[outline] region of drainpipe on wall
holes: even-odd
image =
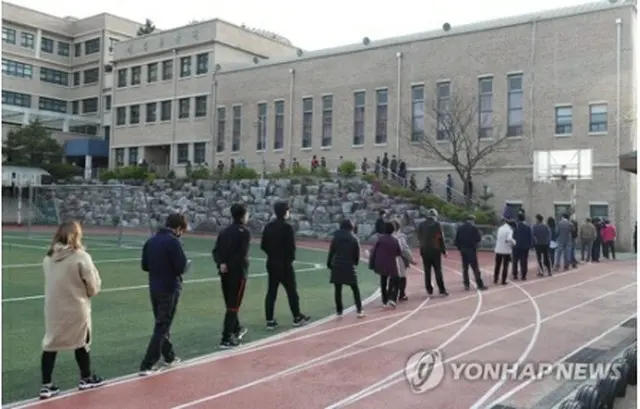
[[[288,159],[287,164],[290,168],[292,162],[293,156],[294,124],[294,105],[295,83],[295,72],[296,74],[294,67],[289,69],[290,78],[289,101],[289,129],[288,152]]]
[[[396,86],[397,90],[396,113],[396,154],[399,159],[400,157],[400,150],[401,128],[401,113],[402,91],[402,59],[403,55],[401,51],[396,53],[397,63],[397,77]]]
[[[616,127],[615,131],[616,143],[616,162],[618,162],[621,154],[621,123],[622,119],[621,110],[621,73],[622,23],[622,19],[618,17],[615,21],[616,25]],[[618,163],[616,163],[615,170],[615,203],[614,207],[615,211],[615,224],[618,229],[621,227],[621,208],[620,203],[621,199],[620,172],[620,168]]]
[[[110,130],[111,134],[109,140],[109,155],[108,160],[109,164],[109,168],[112,169],[116,167],[115,156],[115,151],[111,153],[111,141],[114,137],[116,133],[117,119],[116,95],[117,85],[117,64],[115,60],[111,63],[112,69],[112,77],[111,108],[111,128]]]
[[[176,144],[177,122],[179,111],[177,100],[177,89],[179,72],[178,55],[178,50],[174,48],[173,51],[173,79],[172,84],[173,90],[173,94],[171,106],[172,134],[171,145],[169,151],[169,158],[168,171],[170,171],[177,162],[177,149]]]
[[[535,171],[536,161],[534,160],[535,140],[534,108],[535,98],[535,80],[536,46],[537,20],[535,17],[532,21],[531,40],[530,70],[531,76],[531,83],[529,87],[529,107],[530,105],[529,126],[530,160],[532,168],[530,178],[531,176],[531,182],[528,187],[529,193],[528,202],[528,210],[527,214],[531,214],[530,212],[533,207],[533,194],[535,186],[535,182],[533,176]]]
[[[211,133],[212,146],[211,161],[211,167],[212,171],[215,171],[216,167],[217,145],[218,147],[217,132],[216,128],[217,114],[217,100],[218,84],[217,75],[220,69],[220,65],[215,63],[214,70],[212,76],[211,99],[211,121],[210,125]]]

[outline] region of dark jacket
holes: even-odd
[[[171,293],[180,290],[182,282],[182,275],[186,272],[187,264],[187,258],[178,237],[169,229],[165,228],[160,228],[158,232],[148,239],[143,246],[141,264],[142,270],[148,272],[149,284],[150,292]]]
[[[385,234],[379,237],[370,253],[369,268],[373,270],[376,274],[383,276],[396,277],[398,276],[398,272],[397,257],[402,257],[402,253],[398,240],[391,235]]]
[[[533,247],[534,243],[533,235],[532,230],[530,226],[523,222],[518,222],[514,231],[514,238],[516,242],[514,249],[528,251]]]
[[[296,247],[295,240],[295,234],[292,226],[283,219],[279,218],[267,224],[263,230],[260,247],[267,256],[267,270],[271,273],[273,269],[269,267],[290,267],[295,260]]]
[[[331,273],[330,282],[334,284],[351,285],[357,283],[357,276],[356,267],[359,263],[360,255],[360,248],[358,240],[352,232],[342,229],[335,232],[331,242],[327,260],[327,266]]]
[[[532,232],[534,237],[535,245],[549,245],[550,241],[551,241],[552,237],[551,231],[547,225],[540,223],[536,223],[532,228]]]
[[[233,223],[224,229],[218,236],[212,252],[213,259],[219,271],[222,264],[227,264],[227,274],[236,275],[244,277],[248,276],[248,268],[249,266],[248,255],[251,237],[250,233],[243,223]]]
[[[385,232],[385,222],[383,218],[379,218],[376,220],[375,227],[375,233],[380,234],[384,234]]]
[[[418,226],[418,237],[420,245],[420,249],[421,253],[426,253],[430,254],[435,253],[442,254],[446,253],[444,238],[441,226],[439,222],[432,218],[428,218]]]
[[[454,244],[459,249],[476,249],[478,245],[482,240],[480,232],[478,228],[473,224],[466,221],[457,228]]]

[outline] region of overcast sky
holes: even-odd
[[[236,24],[242,24],[275,32],[287,38],[298,47],[308,50],[312,50],[359,42],[366,36],[373,40],[440,28],[444,22],[457,25],[496,18],[516,15],[584,3],[589,0],[556,0],[516,1],[512,0],[454,1],[395,0],[378,3],[374,0],[323,0],[319,1],[281,0],[266,1],[256,0],[224,0],[210,1],[182,0],[178,2],[151,0],[98,0],[88,1],[66,0],[11,0],[11,2],[58,16],[72,16],[81,18],[105,12],[142,22],[148,17],[162,30],[184,25],[193,20],[220,18]]]

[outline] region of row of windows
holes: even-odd
[[[2,72],[3,74],[16,77],[27,78],[31,79],[33,76],[33,66],[34,65],[15,61],[2,58]]]
[[[202,53],[194,56],[187,56],[179,58],[179,74],[180,78],[185,78],[194,75],[202,75],[207,73],[209,68],[209,53]],[[146,65],[146,83],[153,83],[159,80],[165,81],[173,79],[173,60],[169,59],[163,61],[150,63]],[[142,81],[142,66],[136,66],[132,67],[119,69],[117,73],[117,84],[118,88],[140,85]],[[193,66],[195,56],[195,68]]]
[[[139,163],[139,148],[135,147],[131,147],[127,149],[123,148],[115,148],[115,158],[116,166],[135,165]],[[206,163],[206,142],[198,142],[193,144],[193,164],[202,164]],[[189,161],[189,144],[183,143],[176,146],[176,156],[178,164],[187,164]],[[128,149],[128,157],[126,157],[126,152]]]
[[[600,203],[598,204],[589,204],[589,217],[592,219],[596,218],[605,219],[609,219],[609,205],[605,203]],[[557,221],[565,214],[571,213],[571,204],[567,203],[554,203],[554,216]],[[510,208],[515,213],[519,210],[523,208],[521,202],[516,201],[506,202],[506,207]]]
[[[87,85],[96,84],[99,82],[99,77],[100,73],[99,68],[93,68],[87,69],[82,72],[73,72],[73,86]]]
[[[3,69],[3,73],[7,75],[25,78],[33,78],[34,65],[11,60],[2,59]],[[69,85],[69,74],[68,72],[45,67],[40,67],[40,81],[65,86]],[[73,86],[98,84],[100,72],[98,67],[84,70],[83,72],[73,72]]]
[[[74,54],[76,58],[82,56],[83,46],[84,44],[84,55],[90,55],[100,52],[100,38],[94,38],[81,43],[74,44]],[[3,26],[2,33],[2,38],[4,43],[15,45],[17,44],[17,30]],[[20,34],[20,46],[26,48],[35,49],[35,34],[23,31]],[[55,49],[56,40],[42,36],[41,39],[40,50],[45,53],[54,54]],[[62,41],[57,41],[57,54],[60,56],[69,56],[70,47],[70,43]]]
[[[167,100],[163,101],[148,103],[143,105],[133,105],[126,107],[118,107],[116,110],[116,125],[123,125],[127,124],[127,109],[128,111],[128,123],[134,125],[141,123],[141,106],[143,106],[145,114],[144,123],[153,123],[157,121],[172,121],[172,100]],[[207,116],[207,96],[198,96],[193,98],[182,98],[177,101],[178,119],[186,119],[192,116],[198,118]],[[158,104],[160,108],[158,113]]]
[[[31,106],[31,96],[27,94],[20,93],[2,90],[2,104],[21,107],[30,108]]]
[[[90,113],[96,113],[98,110],[98,98],[88,98],[81,100],[76,100],[71,102],[72,114],[77,115],[81,113],[83,114]],[[80,106],[82,106],[82,112],[80,112]]]
[[[595,103],[589,105],[589,133],[606,133],[608,129],[608,107],[606,103]],[[564,106],[557,106],[555,109],[555,134],[558,136],[568,136],[572,134],[573,128],[573,107],[569,105]]]

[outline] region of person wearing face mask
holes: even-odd
[[[290,215],[289,205],[284,202],[274,204],[274,211],[276,219],[267,224],[263,230],[260,247],[267,256],[266,267],[268,275],[268,288],[265,300],[265,311],[268,331],[278,328],[278,324],[274,317],[274,309],[279,285],[283,286],[287,295],[291,312],[293,316],[293,326],[301,326],[309,322],[310,318],[300,312],[299,297],[296,285],[295,272],[293,266],[296,251],[295,234],[292,226],[286,222]]]
[[[147,240],[143,247],[141,264],[142,270],[148,272],[150,296],[155,323],[153,334],[149,342],[146,353],[140,365],[139,376],[147,376],[162,368],[156,364],[162,355],[166,366],[171,366],[179,363],[180,359],[176,356],[170,338],[170,330],[176,311],[182,285],[182,277],[188,270],[190,263],[185,254],[179,238],[187,229],[187,222],[185,216],[181,214],[172,214],[167,217],[165,227],[159,229],[157,233]]]

